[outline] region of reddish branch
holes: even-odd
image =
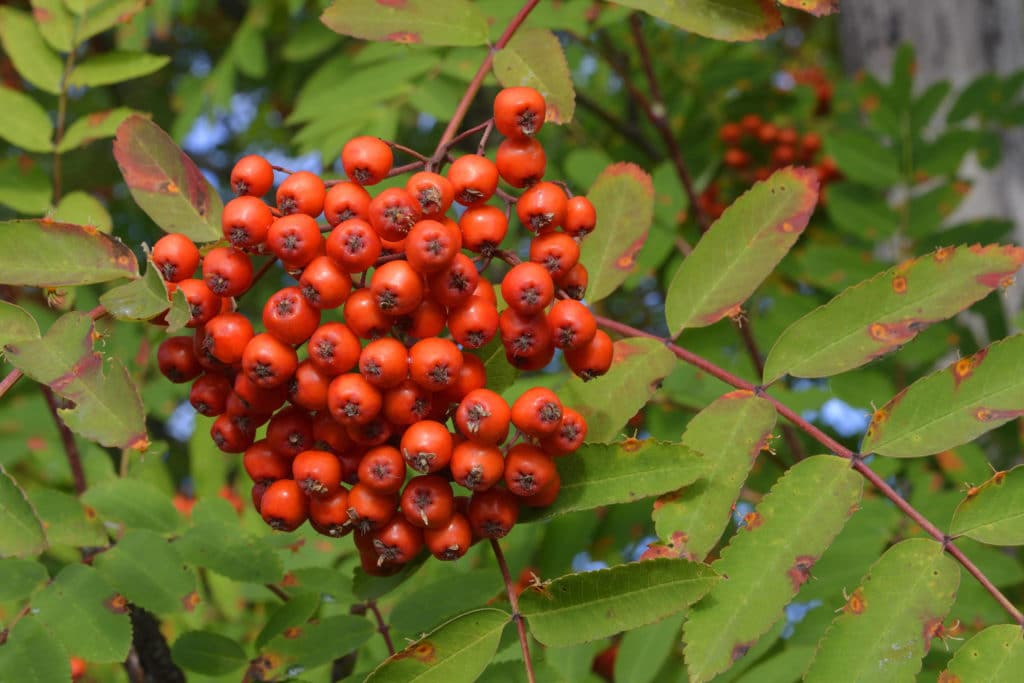
[[[508,566],[498,540],[492,538],[490,542],[501,572],[512,611],[512,619],[516,624],[528,680],[531,683],[536,683],[535,677],[529,652],[529,645],[524,620],[519,610],[518,599]]]
[[[943,545],[944,550],[959,562],[1006,611],[1016,623],[1024,627],[1024,615],[958,547],[954,545],[953,539],[945,534],[917,510],[877,474],[866,465],[861,455],[854,452],[826,434],[777,399],[765,393],[764,389],[732,374],[709,361],[673,343],[669,340],[608,318],[596,316],[599,325],[607,329],[624,335],[645,337],[662,342],[677,357],[714,377],[736,388],[751,391],[769,401],[783,417],[837,455],[852,461],[852,467],[923,530]]]
[[[371,600],[366,603],[366,607],[374,616],[377,626],[377,630],[384,639],[389,655],[395,655],[395,650],[388,625],[385,621],[375,600]]]

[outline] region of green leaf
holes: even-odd
[[[945,672],[939,676],[940,683],[988,683],[1011,680],[1024,669],[1024,640],[1019,626],[1006,624],[1002,624],[988,627],[976,634],[961,646],[948,664]]]
[[[53,636],[40,623],[35,617],[27,616],[21,620],[11,632],[7,641],[0,650],[0,681],[14,683],[50,683],[71,681],[69,654]]]
[[[0,86],[0,137],[25,151],[36,152],[50,152],[53,148],[52,138],[53,128],[49,115],[33,98],[28,95],[4,86]]]
[[[41,339],[24,341],[4,346],[9,362],[37,381],[48,385],[59,395],[74,402],[74,408],[60,408],[59,413],[69,428],[86,438],[111,447],[144,449],[147,444],[144,410],[139,393],[122,362],[115,358],[105,359],[93,349],[94,323],[87,314],[72,312],[60,317]]]
[[[928,125],[951,90],[952,86],[949,81],[939,81],[932,84],[918,97],[914,100],[911,106],[911,127],[914,134],[919,134]]]
[[[82,496],[82,501],[96,510],[104,520],[120,524],[127,528],[141,528],[163,533],[174,532],[179,526],[181,521],[178,513],[170,499],[152,484],[144,481],[117,478],[91,486]]]
[[[255,79],[264,79],[267,71],[267,59],[266,48],[260,28],[250,21],[245,21],[236,32],[231,47],[232,58],[237,69],[247,77]]]
[[[828,185],[828,201],[825,206],[828,215],[838,228],[849,234],[866,241],[875,242],[890,236],[899,228],[899,216],[888,204],[883,192],[854,183],[843,181]]]
[[[165,285],[157,268],[150,265],[143,277],[112,289],[101,295],[100,302],[110,314],[119,319],[125,320],[144,321],[155,317],[170,308],[170,302]]]
[[[764,658],[737,679],[737,683],[790,683],[799,680],[814,654],[815,650],[813,646],[788,646],[780,652]]]
[[[767,385],[787,373],[797,377],[826,377],[858,367],[909,342],[930,324],[949,318],[979,300],[998,287],[1005,286],[1024,262],[1024,249],[1014,246],[972,246],[942,248],[920,258],[909,260],[848,289],[827,303],[799,319],[784,331],[770,351],[765,363],[764,381]]]
[[[614,682],[619,683],[650,683],[655,680],[658,672],[679,641],[684,615],[675,615],[662,621],[647,625],[626,632],[620,642],[614,665]]]
[[[148,75],[160,69],[171,60],[168,56],[136,52],[111,51],[92,56],[73,68],[68,81],[70,86],[81,87],[95,87],[119,83]]]
[[[685,328],[711,325],[736,310],[774,269],[801,235],[809,220],[818,198],[818,182],[816,171],[795,167],[790,167],[775,172],[769,179],[757,183],[735,201],[711,227],[677,271],[668,288],[665,309],[670,335],[675,337]]]
[[[818,17],[832,14],[839,11],[839,0],[778,0],[780,5],[800,10],[811,14]]]
[[[880,189],[886,189],[900,182],[902,178],[898,159],[893,151],[883,146],[871,135],[863,131],[846,129],[826,136],[825,147],[827,154],[833,158],[844,175],[851,180]]]
[[[555,460],[562,481],[558,498],[549,506],[542,508],[524,508],[521,512],[520,521],[532,521],[580,510],[587,510],[602,506],[631,502],[675,490],[692,483],[703,475],[707,464],[701,454],[684,445],[654,441],[629,439],[618,443],[602,444],[588,443],[573,453]]]
[[[257,650],[262,648],[271,639],[293,627],[297,627],[306,622],[313,616],[320,604],[320,595],[313,593],[305,593],[293,597],[287,602],[279,606],[269,617],[255,640],[255,646]]]
[[[167,232],[179,232],[197,242],[213,241],[221,237],[220,215],[223,207],[220,197],[195,164],[158,125],[139,115],[131,115],[118,127],[114,145],[114,155],[123,176],[134,199],[158,226]]]
[[[91,662],[121,662],[126,658],[132,639],[132,629],[123,597],[116,593],[94,568],[81,564],[66,565],[50,585],[33,598],[32,605],[38,619],[67,650]]]
[[[677,363],[675,357],[660,341],[639,337],[622,339],[614,342],[614,353],[612,366],[606,374],[586,382],[577,377],[571,378],[560,392],[562,403],[579,411],[586,419],[588,426],[587,440],[591,442],[607,442],[619,439],[627,422],[650,400],[657,388],[658,383],[670,373]]]
[[[208,522],[190,528],[175,544],[183,559],[192,564],[210,569],[228,578],[255,583],[271,583],[279,581],[284,571],[280,558],[264,541],[240,531],[236,524],[221,522]]]
[[[149,5],[148,0],[65,0],[65,4],[75,13],[81,15],[77,21],[75,36],[79,44],[96,35],[126,22]]]
[[[722,396],[695,416],[688,424],[681,442],[692,450],[712,456],[703,459],[705,467],[699,480],[683,489],[665,495],[656,502],[652,516],[659,539],[690,558],[701,562],[717,543],[731,518],[731,512],[749,472],[770,437],[776,421],[776,412],[770,402],[747,391],[735,391]]]
[[[404,596],[396,603],[389,616],[392,633],[418,636],[454,616],[482,605],[501,591],[500,577],[492,568],[487,569],[477,569],[457,573],[453,572],[446,576],[422,586]]]
[[[643,169],[633,163],[615,163],[603,170],[589,190],[587,197],[596,208],[597,222],[594,232],[582,243],[580,261],[588,269],[589,281],[586,299],[592,304],[605,298],[619,287],[634,269],[637,255],[645,242],[653,219],[654,190],[651,178]]]
[[[103,547],[109,544],[109,539],[95,511],[85,507],[76,496],[50,488],[45,488],[32,491],[29,498],[43,526],[49,545],[67,545],[80,548],[89,547]]]
[[[54,221],[88,226],[92,226],[104,233],[110,234],[113,226],[111,217],[105,206],[98,199],[87,193],[80,191],[75,191],[64,195],[49,217]]]
[[[781,28],[782,24],[781,14],[774,4],[755,0],[689,0],[682,2],[675,0],[614,0],[616,4],[640,10],[692,33],[722,41],[749,41],[761,39]]]
[[[701,598],[719,582],[720,577],[708,566],[679,559],[658,558],[650,560],[625,564],[606,569],[563,576],[539,588],[529,589],[520,597],[520,607],[532,636],[547,646],[557,647],[595,640],[658,621],[681,611]]]
[[[915,146],[915,171],[937,176],[946,176],[955,174],[959,168],[966,154],[981,144],[980,132],[975,130],[947,129],[932,142],[925,142],[920,145]]]
[[[50,177],[41,165],[25,157],[18,158],[0,159],[0,205],[7,206],[22,214],[31,215],[42,215],[50,208],[53,189]]]
[[[454,618],[386,660],[365,679],[364,683],[394,683],[415,681],[419,683],[473,683],[490,662],[498,646],[503,630],[510,620],[510,615],[501,610],[487,608],[473,611]]]
[[[469,0],[410,0],[382,3],[375,0],[335,0],[321,15],[321,21],[329,28],[337,33],[367,40],[429,45],[458,46],[484,45],[487,41],[488,33],[485,18]]]
[[[46,219],[8,221],[0,223],[6,243],[10,248],[0,252],[0,279],[4,284],[55,287],[99,283],[122,278],[136,278],[138,271],[138,262],[133,252],[119,240],[104,234],[93,227],[53,222]]]
[[[39,31],[49,45],[56,50],[66,53],[71,51],[73,47],[74,19],[65,7],[62,0],[31,0],[34,20]]]
[[[707,681],[727,669],[757,643],[758,639],[784,616],[784,609],[812,574],[812,568],[854,511],[862,493],[862,480],[847,460],[834,456],[812,456],[796,464],[773,486],[711,567],[727,578],[715,586],[706,598],[696,605],[684,627],[685,655],[691,683]]]
[[[47,542],[42,525],[24,493],[4,467],[0,464],[0,558],[37,555],[47,548]]]
[[[288,571],[288,580],[285,588],[290,595],[300,595],[306,593],[312,593],[318,596],[326,603],[344,603],[355,602],[352,585],[353,581],[349,572],[325,567],[305,567]]]
[[[24,599],[49,578],[46,568],[37,561],[9,558],[0,560],[0,602],[5,602]]]
[[[277,636],[263,648],[262,654],[275,664],[263,680],[281,680],[273,676],[293,676],[303,671],[321,666],[355,651],[376,633],[375,627],[368,619],[345,614],[323,618],[317,622],[295,627],[287,633]]]
[[[951,523],[950,532],[951,536],[967,536],[983,543],[1004,546],[1024,545],[1024,466],[1016,466],[1007,471],[999,472],[978,487],[975,493],[965,498],[957,507]]]
[[[37,339],[41,336],[38,324],[28,311],[14,304],[4,301],[0,301],[0,346],[26,339]]]
[[[63,61],[47,44],[30,14],[7,7],[0,7],[0,42],[19,75],[33,85],[48,93],[59,94],[63,70]]]
[[[166,615],[186,610],[191,611],[196,604],[197,596],[194,576],[183,564],[181,557],[173,545],[160,535],[152,531],[131,528],[113,548],[97,556],[95,566],[104,578],[131,601],[157,614]]]
[[[971,441],[981,435],[1024,414],[1024,335],[1017,335],[992,344],[971,356],[952,363],[946,368],[921,378],[900,392],[874,413],[861,447],[863,453],[873,452],[892,457],[917,457],[934,454]]]
[[[92,141],[112,137],[116,134],[117,129],[124,120],[137,112],[129,108],[117,108],[94,112],[76,119],[68,128],[56,147],[59,152],[66,152],[88,144]]]
[[[575,107],[575,93],[569,68],[563,49],[557,37],[550,30],[539,28],[526,28],[517,31],[507,45],[495,54],[493,64],[494,75],[504,87],[528,86],[537,90],[543,95],[546,102],[546,121],[557,124],[564,124],[572,120]]]
[[[841,614],[835,618],[818,645],[818,651],[804,679],[808,683],[843,681],[851,683],[879,681],[879,665],[884,663],[885,681],[914,681],[931,639],[923,636],[939,623],[953,604],[960,578],[958,565],[944,553],[941,544],[928,539],[909,539],[894,545],[870,568],[860,587],[852,592]]]
[[[500,394],[510,387],[515,381],[519,374],[518,369],[507,361],[500,335],[496,335],[490,342],[481,348],[469,351],[483,360],[487,379],[487,388]],[[499,297],[499,302],[504,300]]]
[[[171,649],[171,656],[176,664],[186,670],[210,676],[220,676],[234,672],[246,664],[248,660],[244,650],[235,640],[219,634],[206,631],[189,631],[181,635],[174,643]]]

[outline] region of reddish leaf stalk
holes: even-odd
[[[74,486],[76,493],[80,495],[86,490],[87,485],[81,461],[81,457],[73,434],[60,417],[58,412],[59,406],[57,397],[51,389],[46,384],[39,384],[40,388],[60,435],[71,472]]]
[[[390,634],[389,626],[385,621],[375,600],[371,600],[366,603],[366,607],[374,616],[377,626],[377,631],[382,635],[390,657],[395,654],[395,649]]]
[[[959,548],[954,545],[953,539],[945,534],[917,510],[887,483],[864,463],[862,456],[839,443],[775,398],[765,393],[764,389],[732,374],[709,361],[673,343],[672,341],[602,316],[595,316],[599,325],[609,330],[628,336],[638,336],[660,341],[677,357],[714,377],[736,388],[751,391],[769,401],[782,416],[835,454],[852,461],[852,467],[932,538],[942,543],[944,550],[960,563],[1005,610],[1018,625],[1024,626],[1024,615]]]
[[[443,155],[449,142],[455,137],[456,132],[467,114],[472,101],[481,87],[497,51],[504,48],[540,0],[527,0],[509,23],[495,45],[488,50],[487,54],[467,88],[462,97],[438,144],[431,161],[436,164]]]
[[[518,599],[508,566],[498,540],[492,538],[490,542],[504,581],[508,598],[512,609],[512,619],[516,624],[527,676],[529,683],[536,683],[536,680],[529,651],[529,645],[524,620],[519,610]]]

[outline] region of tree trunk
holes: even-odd
[[[917,61],[915,84],[919,90],[938,80],[951,80],[955,93],[986,71],[1006,75],[1024,67],[1024,2],[1015,0],[844,0],[839,18],[841,52],[847,70],[853,72],[863,69],[887,82],[895,52],[901,43],[908,42],[915,46]],[[973,218],[999,216],[1015,220],[1014,242],[1024,243],[1024,130],[1015,129],[1005,133],[1002,163],[994,172],[984,171],[972,157],[966,161],[960,172],[975,182],[974,189],[949,222],[953,223]],[[1004,298],[1004,308],[1010,324],[1024,297],[1022,285],[1018,282]]]

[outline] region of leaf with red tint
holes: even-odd
[[[476,6],[468,0],[336,0],[321,14],[321,20],[328,28],[337,33],[367,40],[447,46],[473,46],[486,44],[488,37],[487,21]]]
[[[3,347],[6,360],[31,378],[52,388],[55,393],[73,403],[73,407],[59,409],[60,415],[69,428],[84,437],[107,447],[145,449],[148,445],[144,411],[139,392],[121,361],[113,358],[106,360],[93,349],[95,331],[92,319],[86,313],[72,312],[60,317],[42,338],[21,340]]]
[[[622,284],[634,267],[636,255],[646,238],[653,219],[654,203],[654,190],[651,178],[643,169],[633,163],[616,163],[605,168],[592,185],[587,196],[596,209],[597,221],[595,229],[582,244],[580,261],[588,269],[589,281],[586,298],[589,303],[594,303],[606,297]]]
[[[727,41],[751,41],[764,38],[782,27],[782,17],[773,0],[688,0],[684,2],[671,2],[664,0],[614,0],[616,4],[638,9],[687,31],[710,38]]]
[[[917,457],[938,453],[971,441],[982,434],[1024,414],[1024,335],[1018,335],[992,344],[969,357],[960,359],[941,370],[918,380],[902,391],[875,412],[861,447],[863,453],[873,452],[892,457]]]
[[[114,145],[114,154],[121,172],[135,201],[157,225],[167,232],[181,233],[198,243],[212,241],[221,237],[220,215],[223,205],[220,197],[195,164],[158,125],[140,115],[131,115],[118,127]]]
[[[0,224],[6,247],[0,251],[0,284],[52,287],[100,283],[122,278],[138,278],[138,264],[134,253],[124,244],[94,227],[55,222],[44,219],[6,221]]]
[[[778,171],[765,181],[759,182],[735,201],[711,227],[677,271],[667,291],[665,311],[670,333],[676,337],[684,328],[706,326],[738,311],[740,307],[785,256],[806,227],[818,198],[818,178],[814,170],[791,166]]]
[[[797,377],[826,377],[855,368],[892,351],[911,340],[931,324],[948,318],[967,308],[997,288],[1012,285],[1014,275],[1024,264],[1024,247],[998,245],[941,247],[928,255],[906,261],[846,290],[827,303],[796,321],[783,332],[769,353],[765,363],[764,382],[769,383],[788,373]]]
[[[778,0],[779,4],[784,6],[803,11],[818,17],[832,14],[839,12],[839,0]]]

